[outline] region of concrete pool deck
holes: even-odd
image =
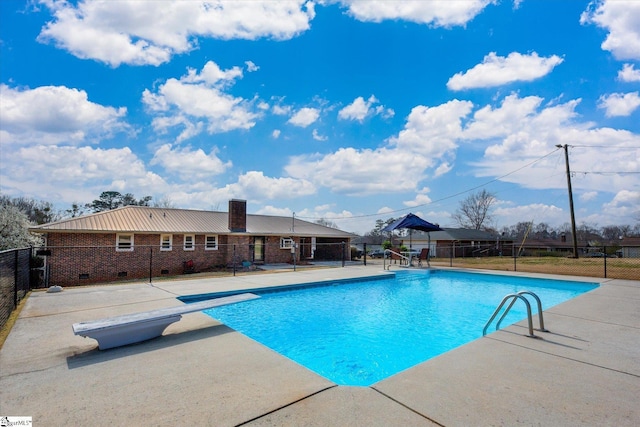
[[[550,333],[536,332],[541,339],[526,338],[526,321],[507,327],[368,387],[340,387],[201,313],[190,313],[166,329],[162,338],[100,352],[95,340],[72,335],[72,323],[178,305],[177,296],[385,274],[380,265],[339,268],[301,269],[295,272],[257,273],[221,278],[203,278],[145,283],[69,288],[60,293],[33,292],[26,301],[0,353],[0,416],[32,416],[34,425],[94,426],[201,425],[230,426],[464,426],[479,425],[604,426],[637,426],[640,420],[640,282],[632,281],[552,276],[556,278],[600,282],[600,288],[545,311],[545,325]],[[487,319],[479,319],[480,329]]]

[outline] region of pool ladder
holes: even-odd
[[[531,307],[530,302],[522,295],[530,295],[536,300],[537,304],[540,328],[538,330],[542,332],[548,332],[548,330],[544,328],[544,324],[542,306],[540,298],[534,293],[526,290],[506,295],[484,327],[483,332],[483,336],[485,336],[488,328],[507,301],[512,300],[496,324],[496,330],[498,330],[501,323],[517,300],[520,299],[525,303],[527,311],[529,337],[537,338],[536,337],[533,332],[533,325]]]

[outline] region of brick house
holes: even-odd
[[[341,260],[350,256],[348,249],[353,234],[336,229],[289,217],[246,214],[245,200],[230,200],[228,212],[206,211],[138,206],[127,206],[116,209],[41,225],[30,228],[31,232],[42,234],[46,241],[46,268],[49,285],[67,286],[127,279],[178,275],[185,273],[185,263],[192,267],[191,271],[204,271],[237,266],[293,262],[293,256],[298,263],[314,260]]]

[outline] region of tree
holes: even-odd
[[[76,202],[73,202],[70,209],[65,210],[66,215],[72,218],[78,217],[84,214],[85,213],[84,208],[87,207]]]
[[[116,191],[106,191],[101,193],[100,197],[90,203],[86,204],[86,208],[90,209],[95,213],[115,209],[119,207],[132,205],[141,206],[149,206],[152,198],[151,196],[146,196],[138,200],[137,200],[133,194],[127,193],[124,195]]]
[[[335,222],[322,218],[316,220],[316,224],[318,224],[327,227],[336,229],[340,228],[338,226]]]
[[[545,240],[543,239],[547,239],[551,236],[552,230],[551,232],[551,227],[546,223],[542,222],[534,226],[534,234],[535,238]]]
[[[518,222],[518,224],[507,227],[503,227],[502,231],[508,236],[517,240],[522,239],[526,236],[531,226],[531,222]]]
[[[453,216],[453,218],[461,227],[479,230],[484,230],[490,228],[490,224],[493,219],[491,213],[492,206],[496,201],[495,196],[483,189],[482,191],[471,195],[461,202],[459,208]]]
[[[10,205],[16,207],[19,211],[24,213],[27,217],[29,222],[35,224],[42,224],[55,221],[61,218],[61,214],[55,209],[52,203],[37,200],[25,197],[16,197],[12,198],[4,195],[0,195],[0,203]]]
[[[369,232],[365,233],[365,235],[370,236],[379,236],[386,235],[387,233],[382,231],[383,228],[392,223],[397,219],[395,218],[388,218],[385,222],[381,219],[376,220],[376,224],[374,228]]]
[[[601,237],[599,233],[596,225],[589,224],[583,221],[578,227],[576,232],[577,234],[577,240],[584,243],[588,243],[591,242],[596,244],[600,244]]]
[[[168,196],[166,196],[158,200],[153,203],[153,207],[162,208],[174,208],[178,207],[173,202]]]
[[[39,246],[43,243],[41,238],[30,233],[28,229],[31,225],[30,221],[26,214],[17,207],[7,203],[0,203],[0,250],[5,250],[9,249],[22,248],[32,246]]]

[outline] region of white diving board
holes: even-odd
[[[92,338],[98,341],[100,350],[112,348],[142,341],[161,336],[165,328],[169,325],[180,320],[182,314],[205,310],[219,306],[247,301],[259,298],[259,296],[251,293],[244,293],[184,305],[125,315],[91,321],[76,323],[72,326],[75,335]]]

